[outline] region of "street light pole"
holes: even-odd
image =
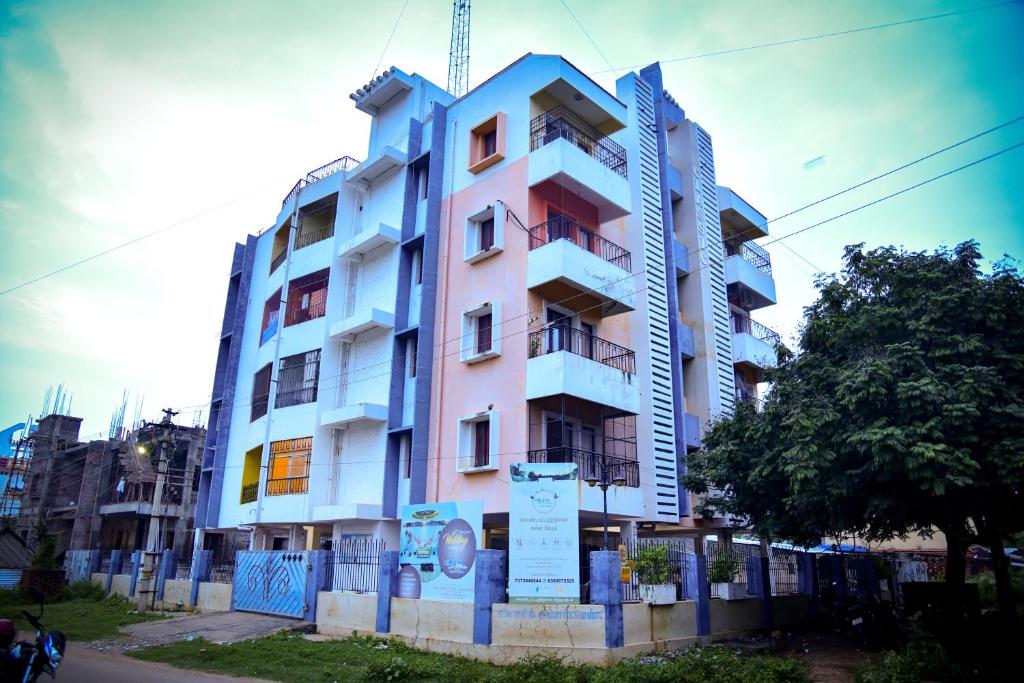
[[[585,480],[589,487],[597,486],[602,490],[603,504],[603,551],[609,551],[608,534],[607,491],[610,485],[619,487],[625,484],[625,479],[622,475],[614,476],[610,476],[611,469],[617,466],[606,463],[604,454],[601,454],[601,459],[599,464],[595,467],[598,471],[599,476],[595,476],[593,471]]]

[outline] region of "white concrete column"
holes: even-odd
[[[288,549],[292,551],[304,550],[304,536],[301,525],[297,524],[291,524],[289,532],[289,536]]]
[[[620,542],[630,545],[635,545],[637,538],[637,530],[638,524],[634,521],[620,521]]]

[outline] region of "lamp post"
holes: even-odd
[[[602,491],[603,501],[603,550],[608,552],[608,522],[607,499],[607,491],[610,485],[618,487],[625,485],[625,477],[620,473],[614,476],[611,475],[611,470],[618,466],[607,464],[602,453],[599,463],[593,464],[591,470],[585,480],[589,487],[599,486]]]

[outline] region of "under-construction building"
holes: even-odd
[[[17,529],[21,536],[32,543],[44,536],[55,536],[59,550],[93,548],[131,550],[146,548],[183,550],[190,547],[199,467],[206,429],[176,425],[167,418],[159,423],[147,423],[125,437],[79,442],[79,433],[82,419],[64,415],[51,415],[39,420],[38,429],[31,435],[33,457],[29,466]],[[155,529],[158,536],[150,542],[150,529]]]

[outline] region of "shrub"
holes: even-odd
[[[624,660],[614,667],[597,672],[593,680],[598,683],[804,683],[809,680],[806,667],[798,661],[767,656],[739,656],[728,650],[720,647],[698,647],[689,648],[677,657],[661,662],[649,663],[643,658]]]
[[[107,596],[105,591],[102,586],[92,582],[83,580],[75,582],[66,586],[63,595],[63,600],[68,600],[103,601]]]
[[[949,660],[943,647],[928,634],[918,627],[911,631],[910,641],[903,652],[886,651],[881,657],[862,668],[856,674],[855,683],[916,683],[924,679],[935,680],[948,680],[950,676],[954,676],[954,668]]]
[[[57,569],[56,556],[56,539],[52,536],[46,536],[41,539],[35,553],[32,558],[32,568],[37,569],[50,570]]]
[[[708,566],[708,579],[709,583],[727,583],[731,582],[739,575],[741,567],[741,558],[730,550],[723,550],[718,555],[714,561]]]
[[[668,547],[664,545],[652,545],[641,548],[637,557],[636,566],[639,582],[643,584],[663,584],[668,583],[669,573]]]

